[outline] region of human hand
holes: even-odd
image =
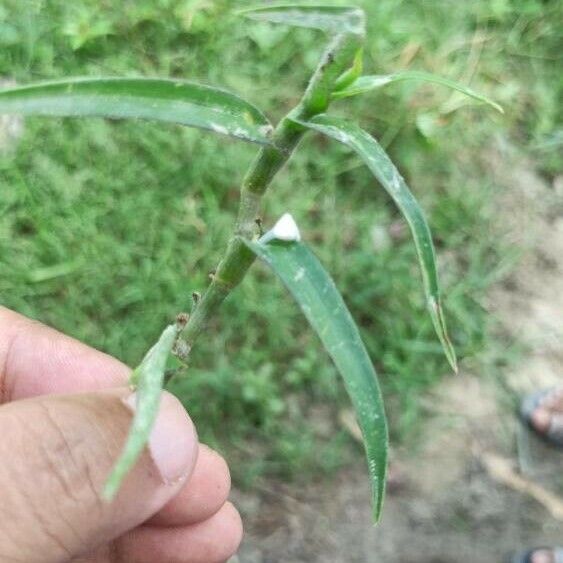
[[[130,369],[115,359],[40,324],[0,307],[0,544],[0,561],[34,563],[208,563],[226,561],[237,549],[242,536],[241,521],[236,509],[226,501],[230,486],[229,472],[225,462],[216,452],[199,443],[195,428],[179,401],[167,392],[163,395],[159,414],[146,451],[125,481],[114,501],[108,504],[100,496],[106,479],[122,448],[132,419],[134,404],[133,392],[125,386]]]

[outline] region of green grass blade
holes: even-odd
[[[393,82],[392,75],[365,75],[359,77],[353,82],[345,87],[335,91],[332,94],[332,99],[340,99],[363,94],[372,90],[380,88],[392,82]]]
[[[269,144],[268,135],[272,127],[263,114],[255,107],[232,93],[216,88],[185,81],[148,78],[77,78],[0,90],[0,114],[12,114],[75,117],[93,116],[119,119],[123,118],[144,119],[187,125],[210,130],[222,134],[262,144]]]
[[[410,227],[419,259],[428,306],[432,321],[447,358],[453,369],[457,372],[457,363],[454,349],[449,339],[441,303],[435,255],[434,247],[429,227],[421,208],[399,172],[383,149],[374,138],[355,124],[345,120],[324,115],[320,115],[307,122],[299,121],[302,125],[322,133],[352,148],[362,159],[389,194],[403,214]]]
[[[176,326],[170,325],[163,332],[158,341],[149,351],[140,364],[134,371],[129,382],[136,387],[136,410],[126,442],[120,457],[116,463],[106,483],[103,493],[104,499],[111,500],[116,495],[124,478],[136,463],[147,443],[158,412],[164,377],[166,362],[175,341],[178,331]]]
[[[399,81],[412,80],[416,80],[438,84],[448,87],[478,101],[486,104],[492,107],[501,113],[504,113],[503,108],[497,103],[491,99],[455,81],[433,74],[420,71],[403,71],[392,74],[384,75],[375,75],[361,76],[351,84],[341,90],[335,91],[332,95],[333,99],[340,99],[365,93]]]
[[[363,34],[365,29],[365,19],[363,9],[356,7],[341,7],[329,6],[277,5],[279,6],[256,7],[239,11],[238,13],[254,20],[317,29],[333,33],[344,33]]]
[[[373,493],[373,515],[376,523],[380,516],[384,494],[388,443],[386,418],[376,374],[360,336],[358,329],[333,281],[315,256],[306,245],[298,241],[286,242],[275,239],[267,243],[245,241],[248,247],[274,271],[291,293],[332,359],[341,375],[356,412],[359,425],[362,431]]]

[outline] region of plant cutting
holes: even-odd
[[[376,374],[361,339],[360,333],[333,281],[307,244],[306,228],[301,232],[288,210],[266,233],[262,230],[261,203],[279,170],[284,166],[306,133],[318,133],[343,144],[356,153],[401,211],[410,228],[419,260],[428,310],[445,354],[453,370],[457,370],[455,353],[448,336],[441,300],[434,248],[428,224],[418,203],[405,181],[378,141],[356,123],[328,114],[330,105],[352,96],[364,95],[404,80],[420,80],[447,86],[502,112],[498,104],[460,84],[427,73],[407,71],[383,75],[363,75],[362,48],[365,36],[364,13],[359,7],[289,6],[258,7],[240,13],[253,20],[309,28],[325,33],[328,44],[300,102],[274,127],[259,109],[231,92],[190,81],[155,78],[76,78],[0,90],[0,113],[68,117],[103,117],[111,119],[146,119],[194,127],[260,145],[260,149],[242,182],[238,213],[231,238],[207,288],[194,297],[190,314],[179,314],[175,322],[168,326],[131,375],[130,383],[137,391],[137,408],[128,439],[106,485],[105,496],[110,501],[145,447],[158,409],[160,394],[168,377],[189,377],[187,362],[197,348],[197,339],[224,300],[239,284],[257,258],[268,266],[280,279],[292,295],[341,375],[355,410],[364,441],[373,494],[373,515],[376,522],[380,516],[384,494],[388,444],[386,416]],[[187,366],[171,374],[167,370],[167,360],[174,354]]]

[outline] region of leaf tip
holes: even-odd
[[[108,503],[111,503],[114,499],[120,487],[122,479],[118,476],[116,471],[114,470],[110,475],[107,480],[102,491],[101,495],[103,500]]]
[[[435,330],[441,343],[445,355],[449,363],[455,374],[459,373],[458,365],[455,350],[449,338],[442,306],[439,298],[430,297],[429,302],[430,311]]]
[[[378,499],[374,499],[373,503],[372,516],[372,521],[374,526],[378,525],[380,523],[382,511],[382,502],[379,502]]]
[[[446,353],[447,359],[455,375],[459,375],[459,368],[455,351],[452,345],[450,343],[450,348],[448,349]]]
[[[381,519],[384,501],[385,494],[386,474],[385,470],[383,477],[382,485],[374,486],[373,492],[372,503],[372,517],[373,525],[375,526],[379,523]]]

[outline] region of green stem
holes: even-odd
[[[362,43],[363,35],[348,34],[335,37],[325,52],[300,103],[285,117],[279,123],[273,132],[272,145],[261,149],[243,180],[238,215],[233,235],[209,285],[191,316],[183,333],[183,338],[176,347],[176,353],[180,359],[186,360],[196,338],[204,329],[207,322],[230,292],[239,284],[254,261],[255,256],[239,238],[253,239],[257,229],[257,220],[260,216],[262,197],[275,176],[288,160],[307,130],[294,122],[289,117],[306,120],[327,110],[330,102],[330,97],[337,79],[349,67]]]

